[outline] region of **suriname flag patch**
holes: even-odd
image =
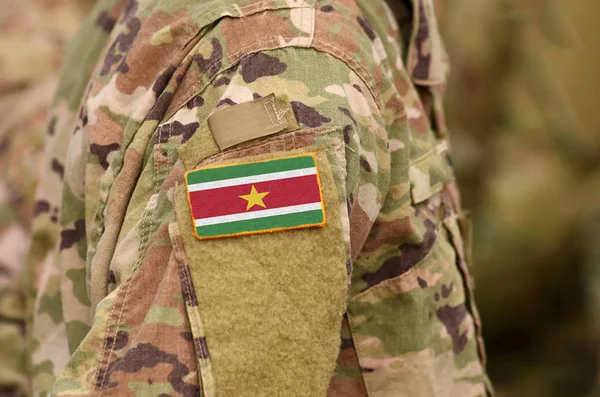
[[[326,222],[324,206],[315,153],[310,153],[289,157],[235,164],[212,166],[187,172],[185,176],[189,202],[197,239],[209,239],[313,227],[323,227]]]

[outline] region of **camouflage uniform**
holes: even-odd
[[[431,1],[394,2],[394,14],[382,1],[305,1],[301,0],[140,2],[104,1],[93,12],[67,55],[52,115],[42,179],[37,194],[38,204],[49,209],[36,217],[30,267],[41,270],[36,279],[31,335],[34,392],[39,395],[74,395],[333,396],[481,396],[492,394],[484,370],[484,354],[468,269],[468,223],[462,213],[448,157],[447,133],[441,104],[447,67]],[[185,171],[217,165],[269,159],[315,152],[327,217],[327,226],[213,240],[195,239],[184,184]],[[221,150],[208,117],[274,95],[288,126],[280,133]],[[61,173],[51,164],[62,163]]]
[[[34,209],[35,186],[41,166],[46,117],[57,83],[57,74],[68,39],[72,36],[84,17],[90,4],[76,0],[58,2],[45,0],[21,0],[4,2],[0,14],[0,116],[0,210],[0,393],[25,393],[28,389],[25,346],[24,325],[26,315],[24,287],[22,281]],[[35,211],[44,210],[39,206]]]

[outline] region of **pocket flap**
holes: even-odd
[[[414,205],[418,204],[426,200],[442,190],[445,182],[453,177],[453,171],[448,156],[448,147],[447,142],[443,141],[419,158],[411,161],[409,169],[409,176],[411,187],[411,198]]]

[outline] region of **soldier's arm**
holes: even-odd
[[[364,241],[383,199],[389,180],[390,158],[384,120],[366,84],[343,61],[311,49],[294,47],[260,51],[242,57],[239,63],[219,72],[204,88],[180,92],[162,109],[164,115],[145,145],[131,144],[126,155],[143,157],[106,279],[91,279],[90,291],[106,289],[109,293],[97,303],[91,329],[74,352],[54,387],[56,394],[85,394],[100,390],[121,393],[135,386],[156,390],[163,388],[179,391],[201,387],[208,396],[217,384],[222,393],[280,395],[290,388],[316,395],[326,391],[340,347],[339,331],[349,291],[352,235]],[[231,170],[254,181],[201,194],[202,182],[194,183],[192,171],[239,163],[260,165],[255,171]],[[290,174],[289,179],[269,182],[265,160]],[[249,225],[248,217],[235,224],[236,219],[261,207],[272,213]],[[188,71],[181,82],[182,90],[199,77]],[[352,232],[348,211],[360,214]],[[247,198],[254,190],[260,197],[253,205]],[[222,178],[207,176],[218,187]],[[219,51],[214,45],[207,53]],[[197,237],[221,237],[201,240]]]
[[[134,394],[279,395],[323,395],[333,377],[330,395],[365,395],[366,390],[431,390],[442,386],[472,395],[485,394],[485,379],[478,352],[476,320],[467,283],[457,204],[453,202],[450,166],[446,158],[447,145],[431,127],[427,114],[394,46],[396,31],[388,25],[383,4],[370,10],[370,20],[382,22],[376,32],[354,2],[317,6],[291,1],[271,9],[269,3],[250,3],[203,14],[201,28],[185,11],[137,10],[137,3],[128,3],[86,91],[74,128],[56,134],[57,153],[67,159],[59,204],[63,210],[58,255],[49,257],[49,270],[60,269],[60,296],[70,358],[50,368],[60,374],[52,389],[57,395]],[[44,328],[36,364],[45,364],[53,335]]]

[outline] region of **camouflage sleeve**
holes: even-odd
[[[365,84],[343,61],[311,49],[288,48],[255,52],[242,58],[239,64],[219,72],[204,90],[195,92],[189,100],[156,128],[152,138],[150,156],[137,179],[124,219],[107,278],[103,281],[110,294],[99,302],[91,329],[67,364],[53,391],[62,394],[77,393],[72,385],[95,374],[97,380],[88,387],[120,394],[134,387],[146,390],[179,393],[200,387],[205,395],[216,395],[216,384],[223,395],[239,395],[244,388],[251,395],[281,395],[284,388],[304,390],[312,396],[325,393],[339,350],[339,330],[347,298],[350,273],[350,229],[348,206],[364,214],[355,225],[357,235],[368,233],[389,179],[389,157],[383,119]],[[187,202],[183,171],[215,165],[283,158],[315,152],[327,220],[326,227],[293,230],[200,242],[194,236],[193,217]],[[231,109],[233,119],[245,116],[236,112],[236,105],[275,97],[273,103],[264,102],[251,119],[264,115],[283,118],[287,126],[271,137],[247,141],[221,152],[207,120],[225,109]],[[289,182],[281,193],[269,192],[272,198],[303,194]],[[251,125],[233,123],[228,133],[250,131]],[[269,186],[253,184],[260,194]],[[232,197],[242,203],[241,196],[248,190]],[[297,375],[290,379],[286,375],[293,369]],[[262,365],[260,376],[251,374]],[[264,105],[277,110],[265,113]],[[142,252],[131,247],[146,245]],[[185,75],[182,84],[195,75]],[[272,205],[267,195],[263,205]],[[200,55],[194,62],[205,62]]]
[[[135,395],[274,396],[388,396],[407,389],[407,395],[427,395],[443,388],[447,396],[484,396],[488,391],[478,341],[479,327],[471,296],[459,220],[460,214],[447,156],[447,143],[432,129],[418,93],[402,63],[391,14],[383,3],[363,4],[364,14],[352,0],[318,5],[313,2],[224,2],[214,10],[175,7],[166,2],[152,9],[131,0],[125,7],[89,85],[72,128],[58,127],[52,155],[65,158],[65,175],[50,175],[42,187],[52,191],[62,210],[56,252],[46,258],[49,277],[59,276],[38,297],[38,309],[47,295],[58,298],[63,320],[58,334],[60,361],[50,358],[48,329],[40,331],[38,368],[50,360],[51,371],[60,373],[51,390],[56,395]],[[53,312],[47,309],[39,316],[46,325]],[[62,186],[61,194],[51,188],[52,179]]]
[[[191,220],[204,215],[191,211],[184,199],[185,188],[175,195],[176,216],[179,227],[174,239],[182,248],[181,259],[198,305],[188,304],[188,312],[197,311],[200,321],[190,321],[195,338],[207,343],[203,350],[210,355],[201,357],[202,374],[210,388],[214,381],[226,395],[237,395],[246,390],[251,395],[279,395],[290,389],[306,395],[324,395],[331,378],[339,351],[339,332],[350,291],[352,238],[361,239],[371,228],[390,178],[390,157],[387,147],[387,135],[383,118],[367,86],[346,64],[331,56],[309,49],[288,48],[260,52],[244,57],[238,66],[217,77],[215,86],[196,97],[192,103],[217,110],[209,118],[209,131],[203,128],[178,150],[186,169],[192,170],[239,162],[252,162],[315,153],[327,222],[324,228],[273,232],[269,234],[210,241],[195,240]],[[286,114],[289,127],[276,136],[246,142],[233,148],[217,152],[222,132],[213,120],[228,109],[232,117],[243,117],[239,104],[266,98],[275,94],[277,110]],[[265,205],[276,205],[277,194],[294,198],[308,193],[292,186],[278,193],[276,183],[262,186],[262,190],[271,189],[272,201],[265,197]],[[189,111],[198,112],[202,107],[185,107],[174,114],[165,125],[187,125]],[[341,363],[341,374],[353,371],[359,377],[358,362]],[[251,126],[229,124],[228,137],[240,129],[248,131]],[[249,381],[241,381],[254,375],[253,362],[262,367],[260,377]],[[189,199],[193,207],[198,198],[192,190],[188,173]],[[210,234],[213,230],[196,226],[196,235]],[[249,343],[262,353],[256,358],[254,350],[242,353]],[[215,138],[217,146],[207,145],[208,133]],[[361,215],[351,222],[350,212]],[[215,392],[208,387],[205,392],[210,395]]]

